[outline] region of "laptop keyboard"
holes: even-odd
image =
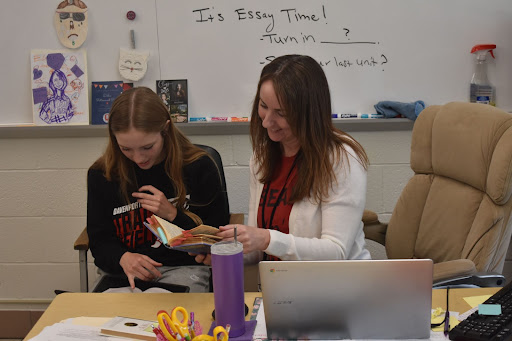
[[[483,303],[488,304],[497,304],[501,305],[502,313],[496,316],[486,315],[480,315],[477,310],[469,316],[463,321],[453,328],[449,333],[449,339],[455,341],[460,341],[464,340],[471,341],[479,341],[512,340],[512,281],[497,292]]]

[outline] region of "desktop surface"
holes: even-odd
[[[190,312],[195,312],[195,319],[200,322],[204,332],[207,332],[213,319],[212,314],[214,307],[214,297],[212,293],[86,293],[64,293],[56,296],[56,297],[26,337],[25,340],[32,338],[41,332],[43,328],[69,318],[85,316],[90,317],[107,317],[124,316],[146,320],[156,320],[158,311],[163,309],[169,311],[176,306],[182,306]],[[245,293],[245,302],[251,312],[255,297],[261,297],[261,293],[255,292],[253,293]],[[250,312],[246,317],[247,321],[250,316]]]
[[[135,318],[150,320],[156,318],[156,313],[161,309],[170,309],[178,304],[190,311],[194,311],[203,328],[208,328],[212,320],[211,314],[214,307],[214,297],[212,293],[201,293],[138,294],[104,293],[63,293],[56,297],[26,337],[25,340],[32,338],[41,332],[43,328],[59,322],[68,318],[84,316],[99,317],[129,316]],[[450,311],[464,312],[472,308],[463,298],[470,296],[485,295],[491,295],[497,292],[500,288],[482,288],[472,289],[450,289]],[[444,308],[446,304],[446,289],[433,289],[432,294],[432,308],[440,307]],[[245,292],[245,302],[251,310],[255,298],[263,295],[259,292]],[[249,319],[249,314],[245,319]]]

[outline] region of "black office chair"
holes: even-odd
[[[89,249],[89,240],[86,227],[84,228],[74,244],[74,249],[79,251],[80,286],[80,292],[88,292],[89,288],[88,281],[88,270],[87,253]],[[221,193],[226,206],[229,208],[229,203],[225,178],[223,165],[221,157],[217,150],[209,146],[198,144],[195,145],[206,151],[216,164],[219,171],[222,189]],[[230,217],[229,224],[244,224],[244,213],[230,213]],[[210,275],[210,289],[212,288],[211,277]],[[118,279],[114,279],[118,283]]]
[[[200,144],[194,144],[198,147],[202,149],[207,152],[209,156],[213,159],[218,169],[221,183],[222,192],[220,193],[222,196],[226,206],[227,207],[229,212],[229,203],[225,178],[223,163],[220,155],[217,150],[209,146]]]

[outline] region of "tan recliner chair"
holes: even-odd
[[[415,174],[408,182],[400,196],[388,224],[382,224],[376,221],[365,224],[366,237],[384,245],[389,259],[428,258],[434,260],[434,285],[457,276],[464,276],[479,272],[502,272],[512,230],[511,214],[512,170],[512,115],[488,105],[453,102],[442,106],[430,106],[421,113],[415,123],[412,135],[410,165]]]

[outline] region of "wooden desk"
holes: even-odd
[[[214,297],[212,293],[165,293],[159,294],[155,293],[149,294],[139,293],[135,294],[127,293],[63,293],[56,297],[26,337],[25,340],[32,338],[41,332],[43,328],[68,318],[81,316],[98,317],[128,316],[134,318],[149,320],[156,320],[156,313],[162,309],[169,311],[174,307],[179,305],[195,313],[195,319],[199,321],[204,330],[208,330],[213,319],[211,314],[214,308]],[[249,319],[255,297],[261,297],[261,293],[255,292],[253,293],[245,293],[245,301],[250,311],[245,319]]]
[[[156,314],[158,310],[163,309],[169,310],[178,305],[185,307],[189,311],[194,311],[196,319],[200,321],[203,328],[207,330],[213,320],[211,314],[214,307],[214,297],[212,293],[201,293],[197,294],[187,293],[158,294],[84,293],[63,293],[56,297],[24,340],[27,340],[39,334],[43,328],[68,318],[81,316],[102,317],[127,316],[147,320],[156,320]],[[462,313],[472,308],[463,300],[464,297],[491,294],[496,292],[501,288],[482,288],[478,289],[450,289],[450,310]],[[445,308],[446,304],[446,289],[434,289],[432,299],[432,308],[438,307]],[[261,296],[260,292],[247,292],[244,300],[251,311],[255,297]]]

